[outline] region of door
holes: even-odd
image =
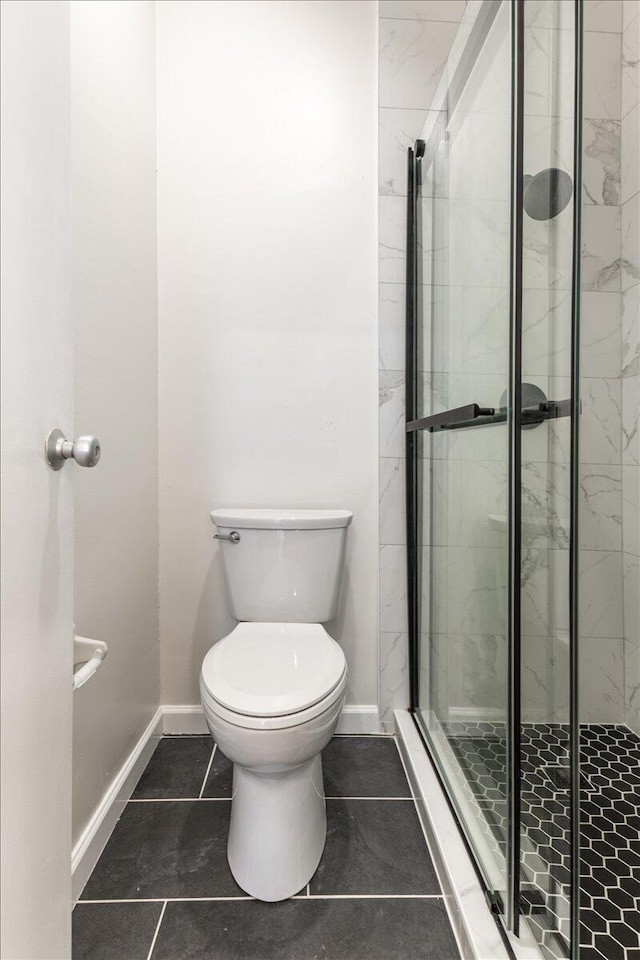
[[[69,97],[69,12],[67,3],[8,2],[2,4],[2,664],[2,889],[1,954],[3,958],[66,958],[70,957],[71,883],[70,838],[71,817],[72,615],[72,554],[73,550],[72,469],[52,472],[44,460],[44,440],[51,427],[61,427],[70,437],[73,424],[72,377],[73,350],[69,304],[70,224]]]
[[[577,45],[580,37],[580,6],[571,0],[485,0],[462,25],[436,101],[410,159],[408,288],[407,433],[409,603],[413,710],[481,873],[492,908],[511,932],[525,932],[562,957],[576,951],[577,728],[575,543],[577,393],[575,367],[579,297],[575,182],[580,180],[576,146],[580,124]]]

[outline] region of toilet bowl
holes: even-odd
[[[239,886],[252,896],[265,901],[283,900],[301,891],[314,874],[322,854],[326,836],[326,815],[321,754],[335,730],[346,693],[347,667],[343,651],[320,624],[334,616],[338,605],[346,529],[352,517],[348,511],[236,511],[213,512],[223,543],[227,589],[233,613],[259,611],[264,620],[244,620],[210,649],[203,661],[200,677],[201,698],[208,727],[219,748],[233,764],[233,789],[227,853],[230,868]],[[291,612],[301,619],[266,619]]]

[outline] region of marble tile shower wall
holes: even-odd
[[[584,411],[582,480],[583,720],[617,722],[637,718],[639,661],[637,592],[638,546],[628,532],[637,529],[638,464],[637,443],[638,328],[637,217],[637,148],[637,79],[632,40],[637,37],[637,0],[625,3],[625,78],[621,89],[623,6],[618,0],[592,0],[585,4],[584,175],[582,346]],[[408,703],[404,502],[404,245],[407,147],[421,132],[436,86],[466,5],[453,2],[390,2],[380,5],[380,702],[381,721],[390,723],[393,709]],[[542,430],[529,433],[525,447],[525,513],[550,508],[547,535],[532,533],[525,558],[524,707],[528,720],[566,720],[568,677],[567,541],[562,519],[568,516],[568,429],[560,423],[550,428],[541,449]],[[526,376],[556,396],[568,394],[570,283],[570,215],[548,224],[530,224],[526,242],[525,339]],[[527,160],[536,171],[552,163],[572,169],[571,74],[571,56],[562,58],[562,43],[572,44],[571,29],[553,30],[550,3],[529,1],[528,33]],[[500,591],[495,580],[503,549],[497,531],[487,531],[487,504],[502,495],[504,451],[467,443],[457,493],[454,452],[446,480],[447,493],[457,501],[467,569],[455,575],[456,588],[463,582],[487,607],[487,584]],[[473,634],[447,645],[448,666],[450,706],[466,708],[502,702],[505,665],[499,657],[501,624],[477,631],[492,619],[479,610],[465,613]],[[483,564],[472,564],[471,547],[481,547]],[[629,137],[622,139],[623,181],[620,174],[621,132],[626,129]],[[487,302],[487,318],[500,307]],[[478,572],[488,575],[487,583],[476,583]],[[623,602],[623,565],[627,580]],[[499,596],[490,608],[501,609]],[[482,542],[473,537],[482,528]]]
[[[640,135],[639,131],[640,109],[640,0],[623,0],[621,119],[621,230],[622,236],[621,269],[621,317],[622,491],[622,535],[625,721],[636,733],[640,734],[640,514],[640,469],[638,427],[640,407],[640,338],[639,321],[640,261],[638,247],[640,232]]]
[[[406,152],[421,132],[466,6],[465,0],[379,0],[379,364],[380,580],[379,641],[379,718],[387,730],[393,727],[393,710],[409,705],[406,593],[406,547],[404,477],[405,294]]]
[[[625,267],[621,255],[621,146],[622,4],[621,0],[591,1],[585,7],[583,110],[583,228],[581,331],[581,391],[583,407],[581,436],[580,621],[581,663],[581,719],[585,722],[623,722],[625,711],[622,570],[622,441],[620,359],[621,327],[621,289]],[[567,656],[559,658],[559,670],[567,670]]]

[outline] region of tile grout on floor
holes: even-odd
[[[248,896],[208,897],[196,897],[136,898],[107,899],[103,900],[97,899],[78,900],[76,906],[102,904],[157,903],[223,902],[267,902]],[[444,896],[441,892],[437,894],[308,894],[298,894],[285,899],[289,900],[429,900],[443,900]]]
[[[203,782],[199,794],[198,799],[203,799],[203,793],[205,789],[207,781],[217,749],[217,745],[218,744],[214,743],[213,747],[207,768],[204,777]]]
[[[197,802],[201,801],[206,802],[231,802],[232,797],[200,797],[170,797],[130,798],[129,803],[183,802]],[[325,796],[325,800],[329,801],[344,800],[371,801],[414,802],[414,797],[395,797],[373,796],[357,796],[342,795],[338,796]]]
[[[158,921],[156,927],[153,938],[150,945],[149,951],[147,955],[147,960],[151,960],[159,932],[166,909],[167,904],[167,900],[165,900],[162,907]]]
[[[257,959],[261,923],[270,923],[266,905],[225,881],[225,867],[209,892],[229,892],[230,896],[165,896],[169,893],[205,892],[211,883],[183,884],[179,870],[175,881],[136,885],[134,875],[116,883],[109,881],[109,863],[131,862],[127,836],[136,844],[139,830],[150,831],[153,842],[145,856],[154,871],[154,864],[175,831],[174,822],[193,824],[185,836],[210,836],[215,838],[213,865],[226,862],[219,834],[229,814],[231,799],[231,766],[206,734],[164,738],[165,744],[138,795],[129,799],[129,818],[125,816],[91,878],[95,881],[87,899],[79,899],[74,930],[74,960],[90,960],[85,946],[95,941],[95,926],[104,928],[99,942],[107,944],[114,934],[135,940],[135,923],[128,935],[129,917],[139,918],[146,932],[140,942],[140,958],[154,960],[166,954],[185,956],[187,937],[192,924],[209,952],[220,934],[215,917],[230,923],[230,956]],[[397,956],[399,925],[406,916],[427,929],[437,929],[447,946],[438,956],[458,956],[442,890],[433,870],[421,864],[431,860],[419,815],[415,827],[410,827],[418,811],[394,736],[337,735],[338,743],[326,764],[327,809],[333,829],[323,856],[324,871],[313,894],[309,882],[294,896],[284,914],[304,936],[322,918],[333,918],[348,939],[354,924],[363,923],[362,936],[374,942],[394,940],[388,956]],[[371,881],[369,870],[379,870],[385,857],[376,853],[377,845],[352,846],[360,828],[364,837],[389,836],[382,845],[389,863],[400,855],[391,839],[406,821],[414,853],[400,858],[396,880]],[[252,945],[246,954],[233,945],[233,930],[244,930],[249,915],[256,917],[257,933],[248,935]],[[341,888],[348,890],[408,890],[412,893],[384,893],[330,892]],[[346,842],[346,859],[336,861],[336,854]],[[362,796],[366,789],[395,796]],[[194,794],[175,797],[158,795],[161,791]],[[185,745],[171,748],[167,741],[181,739]],[[206,797],[205,792],[226,792],[228,796]],[[416,869],[408,877],[406,862],[413,863]],[[109,958],[123,955],[112,948]],[[208,801],[212,804],[210,812],[201,804]],[[138,804],[155,804],[147,809]],[[203,960],[205,953],[194,953]]]

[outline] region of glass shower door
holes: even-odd
[[[508,556],[507,534],[509,455],[507,396],[509,383],[511,164],[511,13],[509,3],[487,5],[471,27],[471,59],[452,65],[443,111],[430,118],[417,184],[417,354],[415,418],[433,422],[417,434],[418,511],[421,536],[419,679],[419,716],[489,888],[501,909],[507,899],[506,820],[507,816],[506,727],[508,711],[507,600]],[[454,104],[450,91],[458,73],[459,94]]]
[[[413,710],[477,863],[495,913],[517,935],[524,921],[547,958],[571,956],[576,822],[571,786],[578,774],[574,741],[576,690],[572,570],[575,487],[574,413],[577,401],[572,365],[577,311],[574,182],[577,4],[570,0],[488,0],[474,5],[461,25],[436,102],[410,160],[407,379],[407,431],[409,594]]]

